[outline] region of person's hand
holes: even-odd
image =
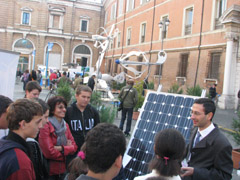
[[[62,146],[54,146],[54,149],[58,151],[62,151]]]
[[[181,170],[181,177],[188,176],[189,176],[193,175],[194,171],[194,168],[192,167],[182,167]]]
[[[67,140],[67,146],[71,146],[72,145],[72,141],[71,140]]]

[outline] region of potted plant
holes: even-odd
[[[117,108],[112,105],[107,106],[103,104],[102,100],[101,99],[101,92],[94,91],[92,94],[90,102],[92,106],[93,106],[99,111],[100,121],[103,122],[109,123],[113,123],[116,116],[117,110]]]
[[[236,119],[234,118],[232,123],[232,127],[235,132],[231,133],[230,133],[233,137],[237,145],[240,145],[240,111],[238,111],[238,118]],[[233,166],[235,169],[239,169],[240,167],[239,168],[240,158],[240,149],[233,149],[232,152]]]
[[[142,81],[138,81],[140,82],[136,82],[136,85],[135,83],[134,87],[137,91],[138,93],[138,101],[134,108],[133,116],[133,120],[137,120],[140,112],[139,113],[139,109],[142,107],[145,97],[142,95],[143,91],[143,84],[144,82]]]

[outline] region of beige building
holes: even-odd
[[[174,83],[178,83],[184,89],[198,85],[203,88],[209,89],[210,84],[217,83],[217,92],[222,95],[219,100],[219,106],[222,108],[236,108],[237,104],[237,93],[240,88],[240,58],[239,47],[240,25],[240,0],[104,0],[103,3],[105,11],[105,26],[108,30],[113,23],[119,29],[119,33],[106,54],[102,69],[107,73],[114,74],[118,73],[122,70],[114,61],[123,55],[133,50],[139,50],[145,52],[150,62],[156,62],[158,57],[158,53],[162,48],[167,54],[167,61],[161,66],[151,66],[149,73],[149,81],[154,81],[156,87],[160,82],[163,86],[162,91],[166,92]],[[129,60],[138,61],[144,61],[143,57],[130,57]],[[140,71],[147,66],[139,66],[135,68]],[[148,74],[147,70],[141,78],[145,78]],[[162,26],[158,27],[160,22],[162,22]]]
[[[73,0],[0,0],[0,48],[8,50],[16,51],[21,53],[18,67],[22,72],[26,69],[37,69],[37,65],[46,65],[46,58],[48,42],[53,43],[53,49],[49,53],[48,66],[62,70],[63,64],[68,63],[76,63],[80,64],[84,63],[88,66],[94,66],[98,57],[98,50],[93,45],[92,35],[95,34],[102,23],[102,4],[93,1]]]

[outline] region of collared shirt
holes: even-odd
[[[201,131],[198,129],[198,132],[201,134],[200,141],[204,138],[209,134],[211,133],[211,131],[215,129],[215,127],[212,122],[207,128]],[[196,136],[195,137],[196,139]]]

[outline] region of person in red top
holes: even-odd
[[[52,84],[55,84],[56,82],[57,77],[58,79],[57,74],[55,70],[54,72],[52,72],[49,78],[51,83],[50,84],[50,90],[52,88]]]
[[[71,133],[68,125],[63,118],[65,117],[66,110],[67,104],[64,98],[60,96],[56,96],[48,99],[48,104],[50,108],[48,122],[40,131],[39,138],[39,144],[45,158],[49,160],[50,171],[49,172],[50,177],[48,178],[51,180],[63,180],[66,174],[66,156],[75,153],[77,149],[77,146]]]

